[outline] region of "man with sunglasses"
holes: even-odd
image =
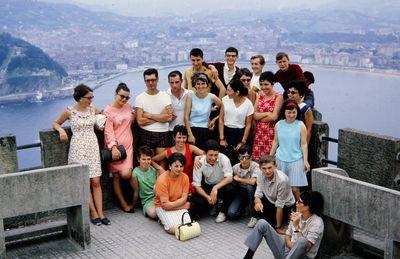
[[[320,216],[322,212],[324,203],[322,195],[318,192],[311,191],[307,191],[300,194],[300,198],[296,203],[296,212],[293,212],[290,217],[290,224],[284,236],[278,234],[270,224],[264,220],[260,220],[245,241],[245,245],[249,248],[244,258],[246,259],[253,258],[254,254],[264,237],[275,258],[315,258],[317,254],[322,238],[324,230],[324,224],[322,219]]]
[[[233,171],[233,183],[235,187],[234,198],[228,209],[228,217],[234,219],[239,218],[241,212],[247,208],[252,209],[253,205],[253,199],[254,195],[257,176],[259,173],[259,167],[257,163],[251,160],[251,147],[247,145],[243,145],[238,151],[238,158],[240,162],[234,165],[232,169]]]
[[[168,139],[169,122],[173,121],[173,113],[170,96],[166,93],[157,89],[158,81],[158,71],[154,68],[149,68],[144,71],[143,75],[147,90],[136,97],[135,103],[136,109],[137,122],[140,127],[139,134],[139,146],[147,145],[148,146],[155,150],[156,154],[163,152],[165,148],[169,146]]]

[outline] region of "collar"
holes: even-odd
[[[266,178],[267,183],[270,183],[271,184],[276,182],[277,175],[278,171],[275,169],[273,178],[271,180],[267,180],[269,179],[264,175],[265,180]]]
[[[231,72],[231,69],[230,71],[227,63],[226,61],[224,64],[224,70],[229,71],[227,72]],[[234,65],[234,68],[232,72],[233,74],[236,73],[236,65]]]
[[[182,87],[180,88],[184,90],[182,91],[184,91],[182,96],[181,99],[190,91]],[[177,97],[173,95],[170,87],[169,87],[166,92],[171,96],[172,96],[176,98]]]

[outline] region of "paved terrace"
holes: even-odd
[[[182,242],[177,240],[174,236],[167,234],[157,222],[144,217],[141,211],[137,209],[134,214],[123,213],[121,210],[115,209],[107,211],[107,215],[112,221],[112,225],[108,226],[97,226],[91,225],[91,247],[85,251],[66,239],[62,238],[52,238],[48,240],[21,245],[13,245],[7,248],[7,258],[129,258],[211,258],[215,259],[220,258],[242,258],[248,249],[243,243],[245,239],[251,230],[247,226],[248,218],[233,222],[229,221],[218,224],[214,222],[214,217],[208,217],[200,220],[202,232],[200,237],[190,240]],[[255,258],[273,258],[272,254],[264,241],[256,253]]]

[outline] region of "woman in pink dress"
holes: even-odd
[[[121,188],[121,180],[130,180],[133,167],[133,136],[131,128],[131,125],[134,121],[134,115],[132,112],[132,106],[127,102],[130,98],[130,91],[125,83],[120,83],[117,87],[115,93],[115,102],[111,105],[107,105],[104,110],[104,113],[107,117],[105,128],[105,143],[107,148],[111,150],[112,154],[112,160],[114,161],[108,164],[109,171],[113,174],[113,185],[114,191],[120,203],[121,209],[125,212],[131,213],[134,211],[132,205],[128,205],[123,195]],[[127,155],[126,159],[116,161],[120,158],[121,154],[117,148],[119,145],[123,145],[126,151]]]
[[[257,123],[255,136],[253,146],[252,156],[253,160],[257,161],[261,156],[265,154],[269,154],[271,149],[272,143],[274,139],[274,127],[279,115],[280,110],[283,102],[283,98],[281,94],[277,92],[273,89],[274,83],[276,82],[275,77],[273,72],[268,71],[261,74],[259,79],[260,83],[261,92],[257,98],[254,107],[255,110],[253,118]]]

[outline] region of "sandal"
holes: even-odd
[[[126,209],[121,208],[122,211],[126,213],[134,213],[134,208],[129,208],[129,210],[124,210]]]
[[[100,226],[102,224],[102,220],[99,218],[94,218],[96,219],[92,219],[91,222],[93,224],[96,226]]]
[[[101,224],[107,225],[111,225],[111,221],[106,217],[104,218],[103,218],[99,221],[101,221]]]

